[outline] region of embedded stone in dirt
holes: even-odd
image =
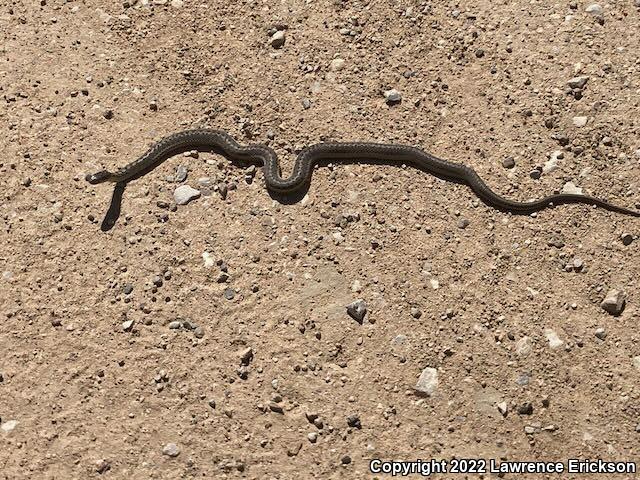
[[[601,303],[601,308],[607,312],[612,315],[619,315],[624,310],[625,304],[625,295],[624,291],[617,289],[611,289]]]

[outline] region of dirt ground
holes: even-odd
[[[0,479],[172,478],[392,478],[369,473],[369,460],[480,458],[501,461],[591,459],[637,461],[640,450],[639,220],[586,205],[562,205],[531,215],[514,215],[486,206],[467,188],[412,169],[383,165],[336,165],[317,169],[306,197],[291,202],[272,198],[265,190],[261,171],[245,170],[212,153],[176,156],[126,188],[115,225],[103,225],[114,191],[113,184],[88,185],[85,173],[124,166],[165,135],[196,125],[224,129],[243,143],[267,143],[277,151],[287,173],[302,147],[322,141],[364,140],[415,145],[444,158],[470,165],[497,193],[525,201],[576,185],[585,192],[634,209],[640,202],[640,5],[634,0],[607,3],[516,1],[372,1],[4,0],[0,8],[0,192]],[[623,291],[627,306],[616,316],[600,306],[611,289]],[[173,192],[183,183],[201,191],[201,197],[176,207]],[[366,317],[357,323],[345,307],[360,298],[367,304]],[[428,396],[414,389],[424,368],[433,375]],[[437,478],[497,478],[497,474],[446,474]],[[402,101],[390,104],[384,91],[398,90]],[[609,478],[569,474],[561,478]],[[540,474],[517,478],[559,478]]]

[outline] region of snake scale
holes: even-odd
[[[360,142],[330,142],[314,144],[302,150],[298,155],[291,176],[282,178],[278,157],[274,150],[263,144],[241,145],[230,135],[223,131],[210,129],[191,129],[169,135],[152,145],[149,150],[137,159],[114,172],[103,170],[86,176],[86,180],[92,184],[107,182],[125,183],[142,175],[155,167],[171,156],[188,150],[209,149],[221,153],[232,160],[262,165],[266,186],[269,190],[279,193],[292,193],[300,190],[310,182],[314,166],[321,161],[353,162],[359,160],[370,160],[393,164],[408,164],[437,176],[467,184],[479,198],[492,207],[518,214],[529,214],[556,204],[579,203],[595,205],[619,213],[640,217],[640,212],[611,204],[604,200],[586,195],[561,193],[547,196],[541,199],[528,202],[518,202],[503,197],[489,188],[473,169],[463,164],[446,161],[415,147],[403,145]]]

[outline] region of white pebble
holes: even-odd
[[[168,443],[163,447],[162,452],[163,454],[171,457],[175,457],[179,455],[180,451],[178,447],[175,443]]]
[[[555,331],[551,329],[545,329],[544,333],[549,343],[550,348],[555,349],[556,349],[560,347],[565,343],[560,339]]]
[[[340,58],[336,58],[331,61],[330,68],[331,71],[338,71],[343,69],[345,65],[345,60]]]
[[[601,15],[603,12],[603,8],[598,4],[592,4],[588,6],[587,6],[585,10],[585,12],[589,13],[593,15]]]
[[[588,121],[588,117],[586,116],[577,116],[572,119],[574,126],[578,127],[579,128],[586,126],[586,125]]]
[[[572,194],[581,195],[584,193],[583,192],[581,187],[577,187],[574,183],[569,181],[564,184],[562,189],[562,193],[565,194]]]
[[[0,425],[0,429],[4,430],[3,431],[3,432],[8,433],[15,429],[15,428],[18,424],[18,421],[14,420],[10,420],[5,422],[4,422]]]

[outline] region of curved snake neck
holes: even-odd
[[[103,170],[86,176],[86,180],[92,184],[107,182],[125,183],[138,177],[151,170],[173,155],[187,150],[210,149],[217,151],[233,160],[260,164],[263,168],[266,187],[273,192],[288,193],[300,190],[310,182],[313,168],[321,160],[339,161],[372,160],[393,164],[408,164],[438,176],[467,184],[479,198],[489,205],[499,209],[521,214],[530,213],[561,203],[581,203],[594,205],[619,213],[640,217],[640,212],[612,204],[594,197],[577,194],[555,194],[530,202],[521,202],[509,200],[491,190],[471,167],[438,158],[416,147],[401,145],[359,142],[319,143],[305,148],[298,155],[292,173],[286,179],[281,176],[277,155],[274,150],[263,144],[240,145],[231,135],[219,130],[205,129],[194,129],[174,133],[153,144],[149,150],[137,159],[114,172]]]

